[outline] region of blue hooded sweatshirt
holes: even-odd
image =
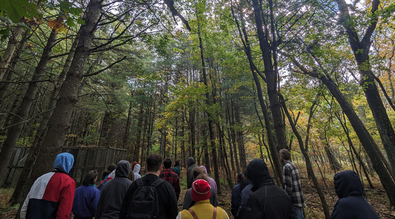
[[[65,152],[58,154],[54,162],[53,167],[56,170],[60,170],[58,171],[64,172],[68,174],[73,166],[74,162],[74,157],[72,154]]]
[[[338,197],[339,198],[331,214],[330,219],[367,219],[365,218],[374,219],[378,219],[379,217],[375,211],[366,200],[363,196],[363,192],[364,188],[358,176],[354,171],[349,170],[347,171],[339,172],[334,176],[334,180],[335,190]]]

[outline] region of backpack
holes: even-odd
[[[132,197],[128,210],[126,218],[131,219],[152,219],[157,218],[159,211],[158,194],[156,188],[164,182],[166,181],[160,178],[159,178],[151,184],[147,180],[145,185],[142,178],[135,181],[137,188]]]

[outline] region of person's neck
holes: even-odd
[[[147,176],[149,174],[151,174],[155,175],[159,177],[159,171],[155,172],[147,172]]]

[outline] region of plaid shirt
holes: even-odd
[[[172,185],[174,189],[178,200],[180,193],[180,183],[178,175],[170,169],[166,169],[162,170],[159,176],[161,178],[167,181]]]
[[[293,205],[300,207],[305,207],[304,197],[303,196],[301,182],[298,169],[291,161],[287,161],[283,167],[283,185],[284,189],[288,194],[291,197],[291,201]]]

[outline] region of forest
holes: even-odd
[[[67,150],[93,148],[123,151],[122,159],[143,163],[148,154],[155,153],[180,161],[182,170],[186,168],[186,158],[193,157],[205,167],[218,184],[219,194],[226,194],[235,184],[235,175],[243,170],[252,159],[261,158],[266,162],[277,184],[281,187],[282,167],[278,152],[283,147],[291,151],[292,159],[301,171],[303,186],[311,189],[316,201],[307,201],[306,218],[329,218],[334,202],[333,174],[343,170],[355,170],[374,200],[382,205],[377,211],[382,218],[394,218],[395,214],[391,206],[395,206],[395,81],[395,1],[388,0],[127,0],[0,0],[0,186],[0,197],[7,193],[8,201],[0,204],[1,212],[17,209],[37,177],[51,170],[54,159],[58,153]],[[11,164],[19,147],[28,151],[20,168],[20,176],[12,187],[7,180],[12,169]]]

